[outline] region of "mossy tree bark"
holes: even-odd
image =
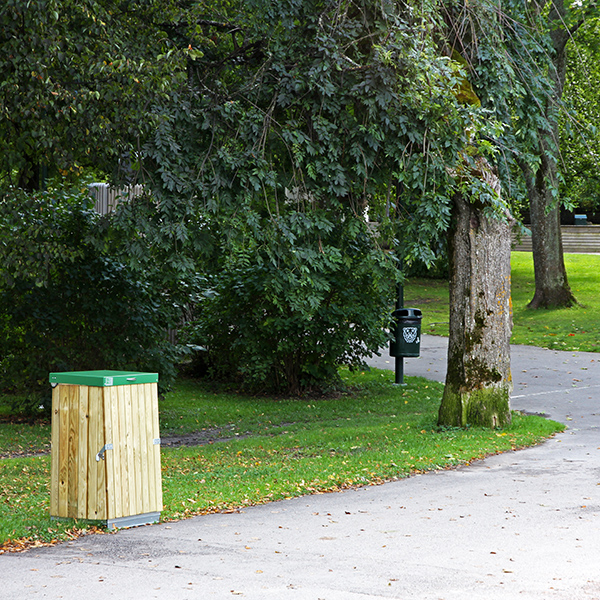
[[[510,337],[512,329],[512,319],[510,279],[510,262],[512,217],[504,220],[491,216],[482,204],[474,203],[459,195],[455,199],[452,229],[450,235],[450,320],[447,376],[438,421],[441,426],[458,426],[477,425],[489,427],[501,427],[510,423],[510,394],[512,387],[510,364]],[[493,178],[495,188],[499,189],[499,183],[486,164],[486,175]]]

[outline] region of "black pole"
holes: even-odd
[[[395,359],[395,384],[400,385],[405,385],[404,380],[404,358],[396,356]]]
[[[395,360],[395,384],[400,385],[404,385],[404,358],[396,355]],[[403,308],[404,301],[403,284],[398,282],[397,289],[397,295],[396,308],[399,309]]]
[[[399,309],[404,308],[404,295],[403,284],[398,282],[397,287],[397,295],[396,308]]]

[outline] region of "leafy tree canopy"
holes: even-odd
[[[497,135],[489,113],[465,97],[466,71],[443,42],[447,27],[435,5],[366,0],[336,1],[311,0],[284,2],[253,0],[243,3],[199,4],[171,24],[171,39],[189,39],[186,85],[173,88],[168,102],[154,104],[158,125],[143,150],[141,178],[156,192],[157,202],[124,210],[117,218],[117,226],[144,231],[128,246],[127,254],[152,269],[145,247],[150,236],[175,274],[200,261],[212,292],[192,308],[191,336],[209,349],[209,366],[215,370],[239,372],[259,386],[281,382],[295,392],[331,375],[340,361],[356,364],[383,344],[397,273],[392,257],[431,262],[449,225],[454,193],[460,186],[495,210],[500,199],[472,174],[479,153],[492,147],[481,137]],[[365,215],[379,222],[378,237],[367,231]],[[388,244],[396,253],[383,251]]]
[[[600,162],[600,136],[597,128],[600,121],[600,98],[596,81],[600,80],[600,19],[596,18],[586,22],[577,33],[568,47],[567,80],[565,88],[565,101],[571,112],[563,117],[561,124],[561,162],[564,173],[564,195],[576,206],[589,211],[598,211],[600,207],[600,178],[598,174],[598,166]]]
[[[198,345],[210,340],[213,358],[231,352],[233,331],[238,351],[234,369],[263,382],[285,380],[293,390],[333,372],[338,361],[357,362],[383,342],[396,275],[394,260],[432,262],[448,228],[456,192],[500,214],[505,204],[481,177],[482,154],[510,173],[516,158],[533,145],[529,124],[539,88],[548,87],[542,76],[533,82],[528,70],[547,47],[531,35],[528,48],[519,47],[519,36],[528,32],[528,22],[497,12],[493,1],[399,2],[388,0],[260,0],[181,3],[157,0],[132,4],[87,0],[73,8],[39,0],[46,12],[32,16],[24,2],[9,2],[1,14],[8,41],[6,98],[14,108],[3,113],[0,128],[7,132],[5,177],[34,188],[36,164],[64,166],[86,159],[107,167],[129,149],[140,181],[154,193],[122,208],[108,227],[104,241],[112,256],[145,270],[165,288],[182,290],[201,271],[213,293],[197,294],[187,306]],[[14,118],[23,103],[37,117],[23,133]],[[25,38],[34,50],[28,59],[16,42],[25,30],[39,32]],[[31,95],[20,97],[19,84],[33,78]],[[366,227],[366,216],[380,223],[376,235]],[[309,353],[310,340],[322,340],[318,351]]]
[[[403,220],[399,239],[404,257],[431,260],[436,242],[447,229],[455,180],[451,173],[466,145],[477,145],[482,131],[494,132],[490,115],[470,104],[460,103],[458,89],[464,76],[462,68],[440,45],[437,37],[446,27],[434,6],[411,3],[360,1],[328,2],[320,0],[277,2],[254,0],[241,7],[221,6],[222,13],[198,11],[196,19],[201,31],[191,36],[187,88],[174,91],[169,104],[160,109],[160,121],[152,139],[145,147],[144,177],[153,178],[167,222],[185,222],[199,205],[206,212],[230,214],[250,207],[269,219],[290,211],[307,211],[318,208],[350,215],[364,215],[383,222],[387,215]],[[177,232],[184,238],[189,232]]]
[[[147,131],[152,122],[148,108],[152,99],[162,96],[176,77],[181,64],[173,54],[173,47],[160,24],[172,11],[169,0],[143,0],[139,2],[108,2],[103,0],[5,0],[0,9],[0,177],[26,189],[38,189],[41,167],[69,171],[80,165],[92,165],[110,172],[124,152],[133,152],[140,137]]]

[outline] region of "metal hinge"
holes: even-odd
[[[96,461],[98,462],[105,459],[105,452],[108,450],[112,450],[113,448],[113,444],[111,443],[109,444],[105,444],[101,449],[96,455]]]

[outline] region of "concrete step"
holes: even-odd
[[[600,225],[569,225],[561,227],[563,246],[564,253],[600,253]],[[513,234],[513,251],[532,252],[531,236],[524,234],[520,236]]]

